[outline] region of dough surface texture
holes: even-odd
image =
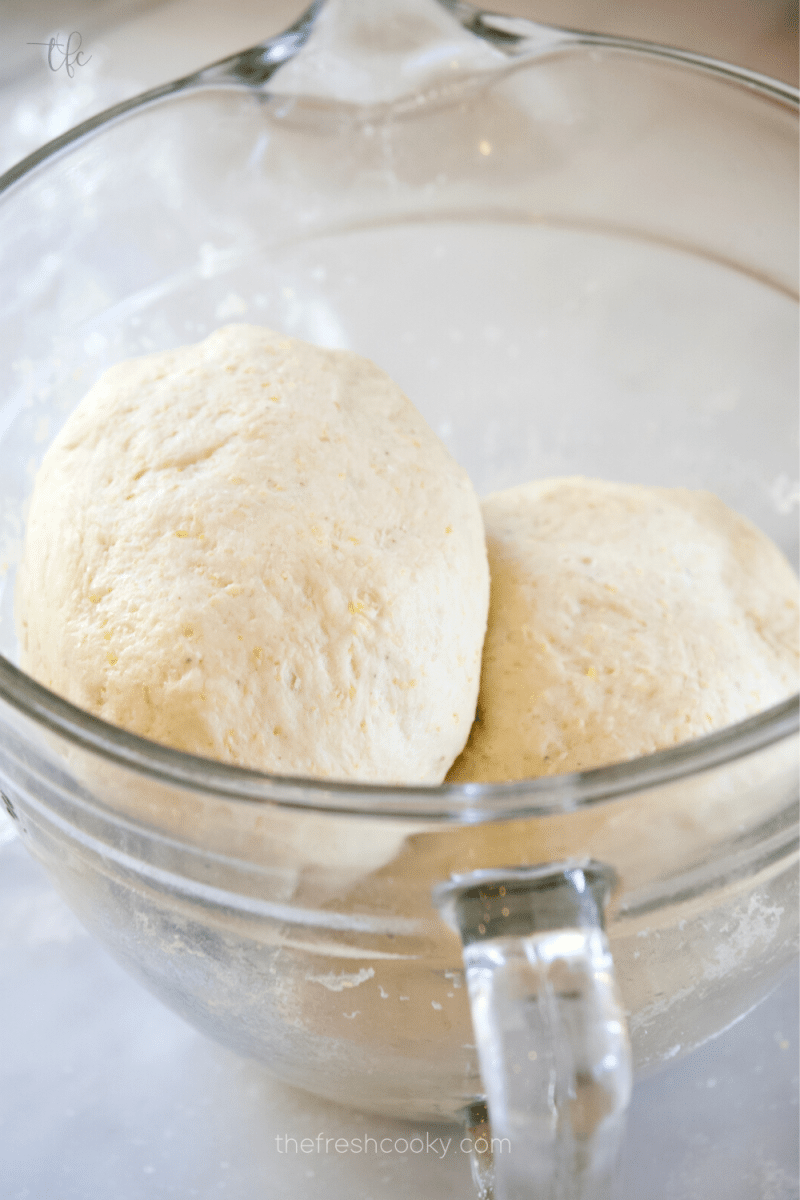
[[[397,386],[372,363],[350,352],[325,350],[253,326],[228,326],[201,343],[122,363],[108,370],[75,410],[46,454],[34,488],[16,600],[22,667],[41,683],[112,724],[185,751],[278,774],[374,782],[438,784],[465,742],[475,710],[490,587],[480,507],[470,481]]]
[[[491,573],[491,599],[477,718],[465,750],[448,775],[449,782],[510,780],[582,770],[634,758],[722,728],[790,696],[798,687],[798,580],[772,541],[710,493],[609,483],[575,477],[538,482],[491,495],[482,502]]]

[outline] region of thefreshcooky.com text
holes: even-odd
[[[462,1137],[459,1142],[451,1137],[424,1135],[416,1135],[410,1138],[375,1137],[368,1135],[361,1137],[330,1137],[321,1132],[316,1138],[307,1137],[297,1138],[284,1134],[275,1136],[278,1154],[321,1154],[325,1153],[348,1154],[434,1154],[442,1160],[451,1149],[467,1154],[474,1152],[483,1155],[490,1151],[495,1154],[510,1151],[511,1147],[510,1140],[506,1138]]]

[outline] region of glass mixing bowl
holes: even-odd
[[[197,340],[222,323],[241,319],[370,356],[401,384],[483,493],[539,477],[569,474],[712,490],[764,529],[796,561],[797,92],[780,84],[690,55],[416,0],[373,6],[319,3],[285,36],[112,110],[37,152],[0,179],[2,306],[0,381],[0,785],[23,838],[72,908],[139,980],[204,1032],[265,1063],[281,1079],[360,1108],[427,1120],[454,1120],[483,1096],[459,942],[431,900],[434,886],[479,869],[592,858],[613,868],[617,879],[606,927],[639,1072],[682,1054],[736,1020],[769,991],[796,950],[797,698],[729,729],[649,757],[585,773],[503,785],[379,788],[270,777],[155,746],[79,711],[19,671],[12,608],[26,504],[44,448],[99,373],[121,359]]]

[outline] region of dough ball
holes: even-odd
[[[195,345],[119,364],[107,372],[79,405],[45,456],[32,499],[16,606],[24,670],[56,692],[116,726],[186,751],[279,774],[378,782],[438,784],[464,743],[474,716],[488,603],[488,571],[480,507],[469,480],[398,387],[372,363],[351,353],[321,349],[254,326],[230,326]]]
[[[615,484],[577,477],[535,483],[491,495],[483,503],[491,576],[491,600],[477,718],[466,748],[448,776],[448,781],[499,781],[583,770],[644,755],[731,724],[790,696],[798,686],[798,581],[782,554],[766,536],[710,493]]]

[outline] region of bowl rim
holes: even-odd
[[[476,72],[483,77],[528,65],[550,53],[573,49],[587,50],[608,49],[704,72],[758,94],[797,114],[800,110],[800,87],[714,57],[659,43],[584,30],[577,30],[488,11],[461,0],[436,0],[470,33],[503,49],[506,65]],[[328,0],[312,0],[308,8],[283,32],[187,75],[146,90],[98,112],[36,149],[0,174],[0,197],[39,166],[45,165],[75,145],[141,109],[189,91],[204,91],[211,88],[234,88],[262,95],[268,94],[267,84],[274,74],[303,47]]]
[[[159,783],[231,802],[273,804],[282,808],[382,818],[477,824],[492,820],[545,816],[587,808],[725,766],[794,737],[800,729],[800,693],[724,729],[636,758],[584,771],[507,782],[428,785],[393,785],[276,775],[192,754],[148,740],[96,717],[47,689],[0,655],[0,711],[3,704],[78,748]]]
[[[469,823],[547,815],[589,807],[721,767],[795,736],[800,728],[800,693],[723,729],[638,758],[585,771],[509,782],[404,786],[279,776],[190,754],[145,739],[78,708],[31,678],[0,653],[0,703],[79,748],[157,781],[229,802],[266,803],[286,808],[370,817]],[[34,151],[0,176],[0,196],[30,174],[117,121],[155,103],[187,91],[242,86],[259,92],[272,73],[302,45],[323,5],[318,0],[284,33],[192,74],[144,92],[100,112]],[[517,30],[550,35],[544,47],[509,55],[508,67],[514,69],[553,50],[600,47],[663,60],[712,73],[726,83],[736,83],[795,113],[800,109],[800,89],[749,70],[688,51],[610,35],[562,29],[490,13],[469,6],[473,33],[475,19],[512,22]],[[260,82],[237,77],[237,67],[257,54],[264,64],[265,76]]]

